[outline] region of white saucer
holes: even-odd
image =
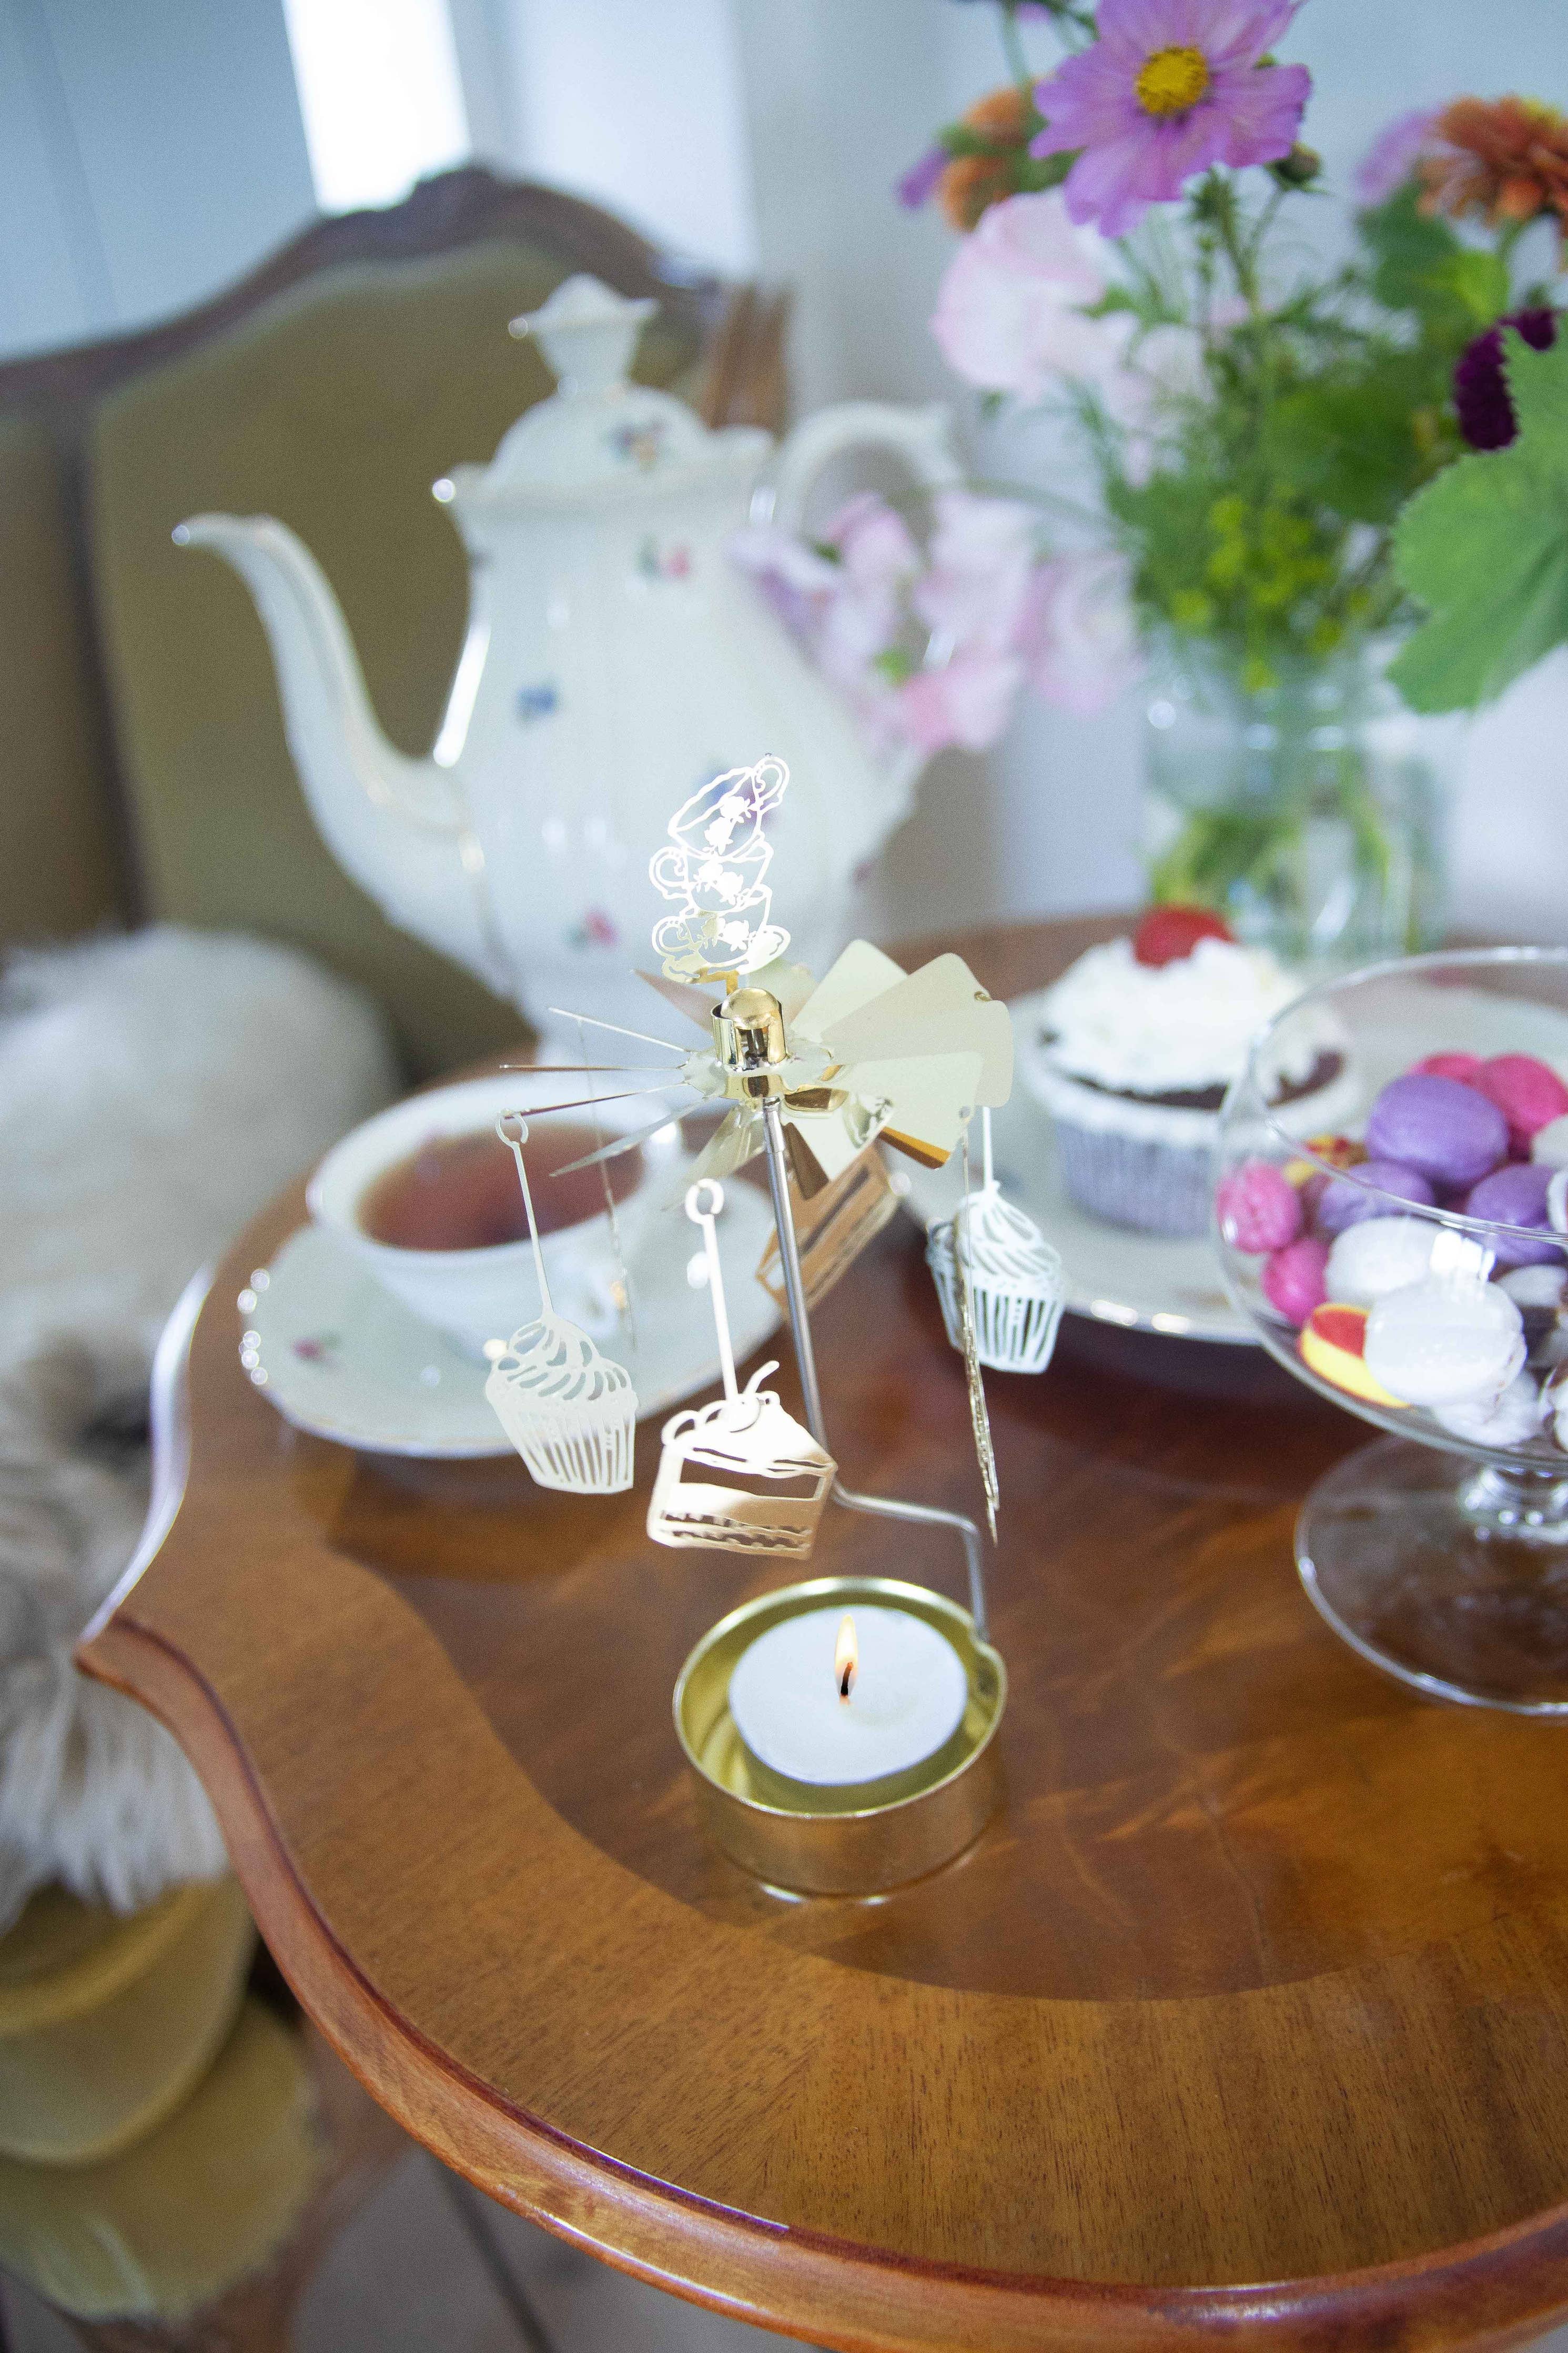
[[[482,1392],[488,1369],[385,1293],[344,1246],[322,1228],[310,1224],[292,1235],[241,1296],[240,1321],[250,1377],[288,1420],[304,1430],[363,1450],[421,1457],[473,1458],[506,1455],[511,1449]],[[700,1239],[677,1208],[658,1220],[631,1266],[638,1345],[620,1332],[601,1345],[632,1373],[641,1418],[655,1416],[720,1378],[710,1294],[689,1287],[685,1271]],[[767,1200],[748,1183],[727,1184],[718,1230],[736,1358],[744,1359],[778,1327],[780,1313],[753,1273],[773,1228]]]
[[[1069,1198],[1060,1178],[1050,1117],[1019,1082],[1006,1106],[992,1114],[996,1174],[1008,1197],[1035,1218],[1046,1238],[1061,1252],[1067,1283],[1066,1312],[1117,1326],[1223,1344],[1260,1345],[1252,1324],[1232,1305],[1224,1289],[1217,1261],[1206,1236],[1184,1240],[1139,1232],[1095,1218]],[[933,1172],[911,1166],[905,1207],[923,1223],[955,1208],[962,1190],[962,1162],[956,1153],[946,1167]],[[1039,995],[1016,999],[1009,1006],[1020,1041],[1037,1022]],[[978,1182],[978,1122],[972,1134],[972,1172]]]

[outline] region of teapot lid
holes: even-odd
[[[662,491],[676,478],[729,476],[753,471],[771,445],[767,434],[748,427],[710,431],[686,405],[664,393],[628,382],[627,374],[641,329],[658,308],[654,299],[626,299],[588,274],[577,274],[558,286],[542,307],[510,322],[514,337],[536,340],[558,381],[554,395],[528,410],[506,433],[489,469],[454,468],[451,480],[437,484],[437,497],[469,503],[499,494],[565,501],[599,489],[619,492],[646,486]]]

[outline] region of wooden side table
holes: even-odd
[[[1568,1749],[1551,1725],[1427,1704],[1357,1662],[1313,1618],[1290,1566],[1295,1504],[1360,1430],[1306,1393],[1237,1403],[1178,1396],[1078,1363],[991,1385],[1004,1504],[992,1616],[1010,1672],[1005,1811],[957,1865],[879,1902],[788,1899],[756,1886],[701,1840],[669,1718],[672,1679],[699,1631],[771,1577],[734,1556],[658,1552],[642,1532],[658,1430],[639,1433],[637,1492],[606,1503],[542,1493],[514,1462],[445,1466],[363,1458],[289,1432],[240,1372],[235,1294],[302,1216],[298,1188],[259,1220],[231,1258],[163,1360],[163,1545],[83,1663],[153,1705],[186,1745],[214,1797],[257,1917],[309,2010],[385,2106],[483,2189],[617,2264],[738,2316],[844,2348],[1079,2348],[1191,2344],[1397,2347],[1522,2343],[1568,2305]],[[855,1483],[943,1503],[973,1497],[963,1385],[911,1229],[889,1230],[819,1312],[830,1423]],[[904,1527],[830,1514],[817,1561],[958,1585],[949,1549]],[[1008,992],[1058,968],[1089,934],[1061,925],[967,943],[981,977]]]

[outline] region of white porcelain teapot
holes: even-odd
[[[304,544],[275,518],[201,514],[181,526],[175,539],[221,553],[248,583],[273,645],[290,747],[317,826],[339,861],[397,924],[448,955],[520,1006],[575,1059],[578,1033],[551,1022],[551,1005],[645,1025],[651,1002],[631,979],[662,905],[647,870],[673,810],[710,778],[773,753],[786,761],[794,781],[772,837],[773,893],[803,958],[820,971],[844,937],[854,880],[907,812],[922,755],[910,751],[879,765],[835,690],[813,670],[725,548],[750,512],[795,527],[824,461],[853,446],[892,448],[929,490],[960,480],[943,412],[858,402],[816,414],[778,448],[757,428],[708,429],[677,399],[626,380],[638,332],[655,308],[578,276],[512,330],[539,339],[559,385],[509,430],[489,468],[461,466],[433,486],[462,533],[471,568],[469,623],[444,717],[429,757],[411,760],[383,737],[335,595]]]

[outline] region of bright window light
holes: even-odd
[[[419,177],[467,160],[472,149],[447,0],[284,0],[285,16],[318,203],[328,214],[396,202]]]

